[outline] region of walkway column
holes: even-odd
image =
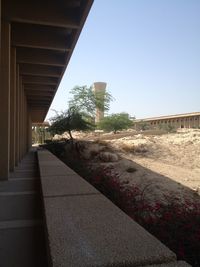
[[[22,158],[22,137],[23,139],[22,132],[22,79],[23,78],[19,77],[19,160],[23,159]]]
[[[9,162],[10,140],[10,24],[6,22],[2,21],[1,24],[1,78],[0,83],[1,87],[0,94],[0,108],[1,106],[0,119],[1,130],[0,147],[1,151],[0,156],[0,180],[8,179],[9,173]]]
[[[10,76],[11,74],[10,87],[10,130],[11,128],[10,135],[10,171],[14,171],[15,163],[15,144],[16,126],[16,117],[15,119],[16,113],[16,49],[12,47],[11,50],[11,71]]]
[[[26,143],[26,135],[25,131],[26,119],[26,99],[24,89],[23,92],[23,156],[25,155],[26,151],[25,145]]]
[[[22,90],[22,120],[21,118],[22,122],[22,133],[21,137],[22,141],[22,159],[24,155],[24,105],[25,107],[24,101],[25,103],[24,96],[24,90]]]
[[[27,125],[28,129],[27,128],[28,132],[28,150],[31,148],[32,144],[32,123],[30,114],[28,111],[28,121]]]
[[[16,124],[15,143],[15,166],[17,166],[19,162],[19,109],[20,111],[19,106],[19,65],[17,65],[16,68],[16,112],[15,116]]]

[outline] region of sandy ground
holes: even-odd
[[[178,132],[160,135],[150,135],[126,133],[124,137],[114,135],[108,135],[109,137],[107,141],[104,135],[101,141],[101,137],[96,143],[92,143],[83,150],[83,154],[86,158],[90,159],[94,166],[99,164],[106,165],[112,165],[119,175],[121,180],[126,182],[127,186],[135,185],[145,190],[145,197],[151,201],[165,201],[168,197],[177,199],[180,201],[184,199],[192,199],[196,201],[200,200],[200,130],[194,129],[185,129]],[[137,171],[129,172],[132,167]]]
[[[81,152],[83,157],[89,160],[93,167],[101,165],[106,166],[113,166],[114,170],[119,174],[121,180],[125,182],[126,186],[137,185],[141,190],[145,190],[145,197],[150,201],[166,201],[169,197],[174,198],[180,201],[184,201],[184,199],[188,199],[200,202],[200,129],[181,129],[177,133],[173,133],[158,135],[156,134],[146,135],[146,133],[135,133],[134,131],[122,132],[118,134],[105,134],[98,136],[94,136],[94,134],[89,134],[72,133],[79,140],[87,140],[82,142]],[[129,170],[136,170],[132,172]]]
[[[145,136],[141,134],[131,137],[126,137],[116,140],[112,140],[111,143],[117,150],[121,148],[122,150],[123,157],[127,158],[153,171],[162,175],[166,176],[174,181],[178,182],[194,190],[200,189],[200,130],[183,130],[177,133],[167,134],[159,136]]]

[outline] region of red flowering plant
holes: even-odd
[[[197,202],[186,199],[182,202],[178,199],[171,196],[165,196],[166,200],[165,202],[160,202],[150,203],[144,198],[145,188],[142,190],[136,185],[127,186],[126,182],[120,181],[119,176],[112,168],[104,168],[100,167],[98,169],[91,171],[89,182],[110,199],[132,218],[175,252],[179,260],[185,260],[196,267],[200,265],[200,202]]]
[[[200,267],[200,201],[188,199],[180,200],[171,196],[165,196],[166,201],[162,202],[158,201],[154,203],[148,201],[145,197],[145,190],[149,185],[142,189],[135,185],[129,186],[126,182],[119,179],[119,174],[111,167],[104,167],[102,166],[93,168],[88,162],[71,156],[70,154],[69,157],[61,158],[64,162],[78,173],[112,201],[120,208],[148,231],[158,238],[163,243],[176,253],[178,259],[186,261],[195,267]]]

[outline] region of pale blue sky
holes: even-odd
[[[200,111],[200,0],[95,0],[61,83],[47,117],[54,115],[51,109],[62,110],[67,109],[67,103],[70,96],[68,91],[76,85],[85,85],[89,86],[98,81],[107,82],[107,88],[116,100],[111,105],[109,113],[113,113],[125,111],[137,118],[141,118],[189,112]]]

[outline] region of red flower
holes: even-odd
[[[185,253],[184,248],[181,244],[178,249],[178,253],[177,253],[179,258],[182,259],[184,259],[185,255]]]
[[[94,183],[96,184],[100,183],[102,179],[101,176],[95,176],[95,178],[93,180]]]

